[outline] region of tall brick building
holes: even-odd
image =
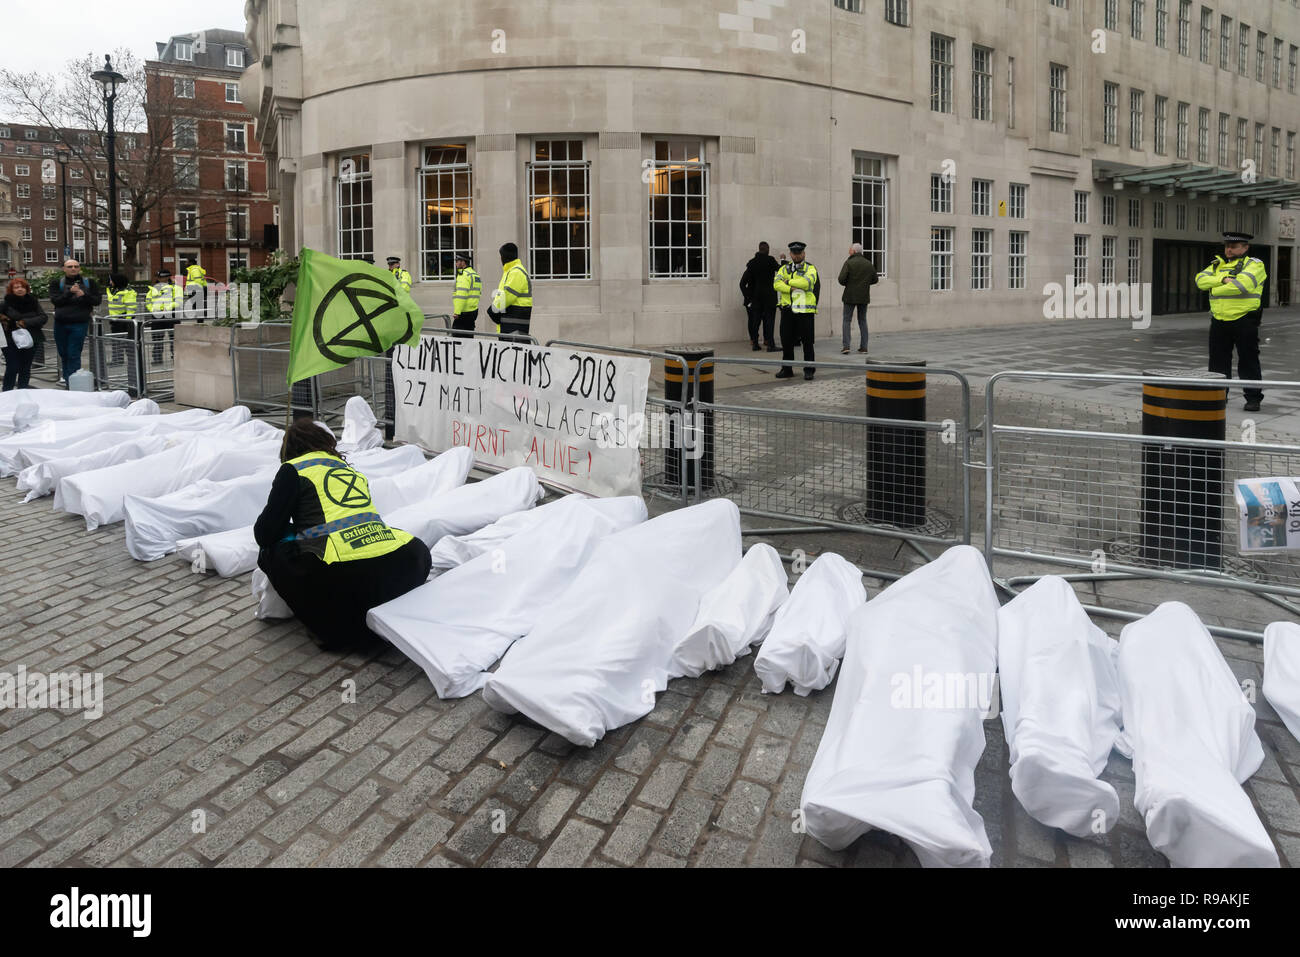
[[[150,100],[168,100],[173,129],[169,132],[173,149],[192,155],[197,144],[197,165],[177,159],[178,198],[160,212],[170,227],[161,241],[155,240],[147,258],[156,270],[160,264],[177,273],[193,262],[200,262],[212,281],[227,281],[231,270],[242,263],[257,267],[267,263],[275,241],[276,205],[267,198],[266,162],[252,141],[251,117],[241,101],[239,83],[249,55],[244,35],[236,31],[210,30],[178,35],[157,44],[158,59],[146,63]]]

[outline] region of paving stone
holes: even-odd
[[[519,830],[542,840],[546,839],[564,819],[569,809],[582,793],[575,788],[555,782],[531,806],[520,821]]]
[[[414,821],[379,860],[378,865],[386,867],[409,867],[418,866],[434,849],[443,843],[454,827],[453,822],[435,813],[428,812]]]
[[[602,849],[602,854],[626,866],[633,866],[644,852],[652,836],[662,819],[661,815],[639,807],[632,807],[623,815],[614,831]]]
[[[549,849],[538,862],[538,867],[578,867],[585,863],[604,835],[600,829],[576,820],[569,820]]]
[[[538,846],[514,835],[506,835],[498,845],[496,849],[487,861],[485,866],[501,868],[518,868],[527,867],[536,856],[539,850]]]

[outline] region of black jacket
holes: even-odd
[[[740,282],[740,289],[746,303],[753,303],[763,306],[774,307],[777,301],[777,295],[773,285],[779,265],[776,259],[770,255],[758,253],[748,263],[744,274]]]
[[[26,329],[31,333],[35,341],[40,341],[43,337],[41,329],[47,321],[47,317],[41,306],[40,301],[30,293],[24,296],[6,294],[0,308],[0,325],[3,326],[5,345],[12,346],[12,331],[17,327],[15,322],[22,320]]]
[[[103,293],[93,279],[83,276],[79,280],[85,293],[79,298],[72,293],[73,284],[64,276],[50,284],[50,300],[54,307],[54,318],[56,323],[85,324],[91,320],[94,310],[102,301]]]

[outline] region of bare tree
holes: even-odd
[[[121,220],[120,237],[125,247],[123,266],[130,272],[138,265],[140,245],[176,234],[179,226],[174,214],[177,201],[196,200],[202,142],[188,137],[188,124],[181,123],[181,143],[176,143],[178,121],[198,118],[195,100],[177,97],[175,85],[168,77],[146,70],[144,63],[128,50],[119,48],[112,55],[115,69],[127,79],[118,89],[115,103],[116,167],[119,203],[130,208]],[[107,169],[106,137],[107,116],[101,87],[90,76],[103,65],[94,53],[67,62],[61,74],[22,73],[0,68],[0,101],[14,122],[49,128],[73,159],[70,165],[84,168],[87,197],[80,224],[90,229],[90,205],[107,214],[110,194],[107,176],[98,179],[92,171]],[[217,211],[208,215],[219,220],[225,214]],[[106,228],[107,220],[100,218],[99,227]]]

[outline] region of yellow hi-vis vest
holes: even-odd
[[[203,286],[207,286],[207,276],[206,272],[199,264],[195,263],[186,269],[186,280],[187,284]]]
[[[1197,275],[1195,281],[1199,289],[1209,291],[1211,312],[1214,319],[1222,321],[1234,321],[1249,313],[1261,308],[1263,286],[1267,276],[1264,264],[1261,260],[1248,256],[1229,261],[1217,255],[1211,265]]]
[[[795,314],[817,314],[817,305],[816,290],[818,279],[816,267],[806,261],[798,264],[791,262],[787,263],[778,271],[774,280],[774,289],[778,292],[779,304],[782,308],[789,307]]]
[[[519,259],[504,264],[499,286],[494,294],[493,301],[494,311],[502,313],[511,306],[531,308],[533,304],[530,277]]]
[[[468,266],[457,273],[453,301],[453,311],[456,316],[465,313],[478,313],[482,283],[481,278],[472,267]]]
[[[301,546],[320,555],[327,564],[381,557],[395,551],[413,539],[408,533],[388,527],[374,508],[366,478],[340,458],[321,452],[311,452],[287,462],[314,487],[315,495],[301,494],[294,512],[295,538]]]
[[[399,267],[391,270],[398,284],[402,286],[406,292],[410,292],[413,282],[411,273]]]
[[[177,309],[179,297],[179,291],[175,285],[170,283],[161,283],[148,289],[146,297],[146,302],[149,312],[154,315],[170,314]]]
[[[110,289],[106,295],[108,306],[108,314],[110,319],[118,320],[131,318],[136,315],[138,303],[138,295],[135,290],[129,288],[115,292]]]

